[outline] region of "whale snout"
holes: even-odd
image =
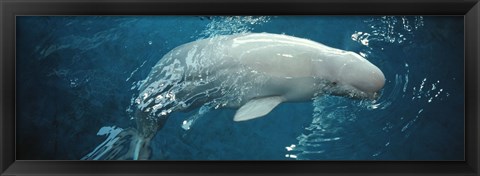
[[[377,68],[372,71],[371,83],[371,87],[367,88],[367,90],[365,91],[372,92],[377,92],[381,90],[384,87],[385,83],[385,77],[382,71],[378,68]]]
[[[385,83],[385,77],[382,71],[375,66],[372,66],[375,68],[371,68],[370,73],[366,73],[366,74],[362,76],[364,80],[353,85],[355,87],[359,90],[367,94],[370,99],[378,99],[380,96],[380,92],[383,87],[384,87]]]
[[[344,62],[341,66],[338,73],[338,78],[345,85],[354,89],[350,90],[357,93],[352,94],[358,97],[355,98],[361,98],[378,99],[380,96],[380,92],[383,88],[385,84],[385,77],[382,71],[378,67],[371,63],[367,60],[359,55],[355,53],[351,52],[345,56]]]
[[[347,68],[341,73],[341,77],[344,82],[349,85],[362,92],[369,94],[377,93],[384,87],[385,81],[385,77],[383,73],[379,68],[374,65],[370,63],[359,63],[347,65]]]

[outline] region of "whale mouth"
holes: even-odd
[[[381,94],[379,92],[369,93],[359,91],[359,92],[349,94],[349,96],[348,97],[352,99],[356,99],[361,100],[365,99],[372,100],[376,100],[380,98],[381,96]]]
[[[364,99],[372,100],[376,100],[380,98],[381,97],[381,93],[380,91],[376,92],[366,92],[361,90],[354,87],[349,87],[351,88],[340,90],[334,91],[330,91],[326,92],[328,93],[335,96],[340,96],[345,97],[350,99],[359,100],[366,100]]]
[[[346,97],[353,99],[363,100],[364,99],[373,100],[377,100],[381,97],[382,93],[381,88],[380,90],[371,92],[372,91],[365,91],[354,86],[347,86],[350,88],[347,88],[346,95]],[[335,94],[338,95],[342,95],[341,93],[339,94]],[[345,94],[343,94],[344,95],[345,97]]]
[[[358,89],[356,90],[360,92],[361,92],[359,96],[355,98],[363,99],[376,100],[377,100],[381,97],[382,93],[382,91],[380,90],[372,92],[363,91]]]
[[[369,98],[371,100],[378,100],[381,96],[381,92],[379,91],[372,93],[371,94]]]

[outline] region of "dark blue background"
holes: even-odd
[[[152,142],[153,154],[152,159],[191,160],[247,160],[256,159],[267,160],[290,159],[293,155],[300,159],[327,160],[462,160],[464,156],[464,92],[463,17],[434,16],[420,17],[345,16],[201,17],[186,16],[130,17],[89,16],[81,17],[17,17],[16,85],[17,89],[17,159],[79,159],[88,153],[104,140],[105,136],[96,136],[97,131],[104,126],[118,126],[124,128],[135,125],[126,110],[130,105],[131,98],[139,93],[130,88],[146,77],[156,62],[167,52],[178,45],[217,34],[230,34],[244,31],[279,33],[310,39],[332,47],[364,53],[367,59],[383,71],[387,79],[383,94],[378,103],[379,108],[368,108],[363,101],[327,96],[313,102],[282,104],[264,118],[238,123],[232,121],[235,111],[231,109],[214,110],[198,120],[190,130],[185,131],[180,126],[184,119],[197,112],[174,113]],[[365,32],[370,35],[368,47],[352,39],[352,33]],[[296,145],[295,150],[287,151],[286,146]]]

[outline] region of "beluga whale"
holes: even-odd
[[[264,117],[282,102],[294,102],[311,101],[313,97],[325,95],[341,96],[354,99],[377,99],[385,83],[385,76],[379,68],[360,55],[354,52],[333,48],[311,40],[282,34],[260,33],[242,33],[231,35],[221,35],[198,40],[178,46],[167,53],[152,67],[151,71],[145,80],[141,81],[138,87],[138,96],[132,97],[132,104],[136,126],[125,129],[118,128],[100,129],[99,134],[111,133],[108,139],[82,158],[86,160],[129,159],[138,160],[149,159],[151,153],[150,142],[153,137],[163,126],[171,113],[199,109],[199,115],[204,114],[204,109],[230,108],[237,109],[232,119],[239,122]],[[185,126],[192,121],[184,121]]]

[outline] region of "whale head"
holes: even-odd
[[[329,74],[327,81],[328,86],[326,86],[329,93],[334,95],[343,96],[356,99],[377,99],[380,95],[380,90],[384,87],[385,81],[385,77],[382,71],[376,66],[361,56],[353,52],[343,52],[336,57],[331,59],[329,68],[327,69]]]

